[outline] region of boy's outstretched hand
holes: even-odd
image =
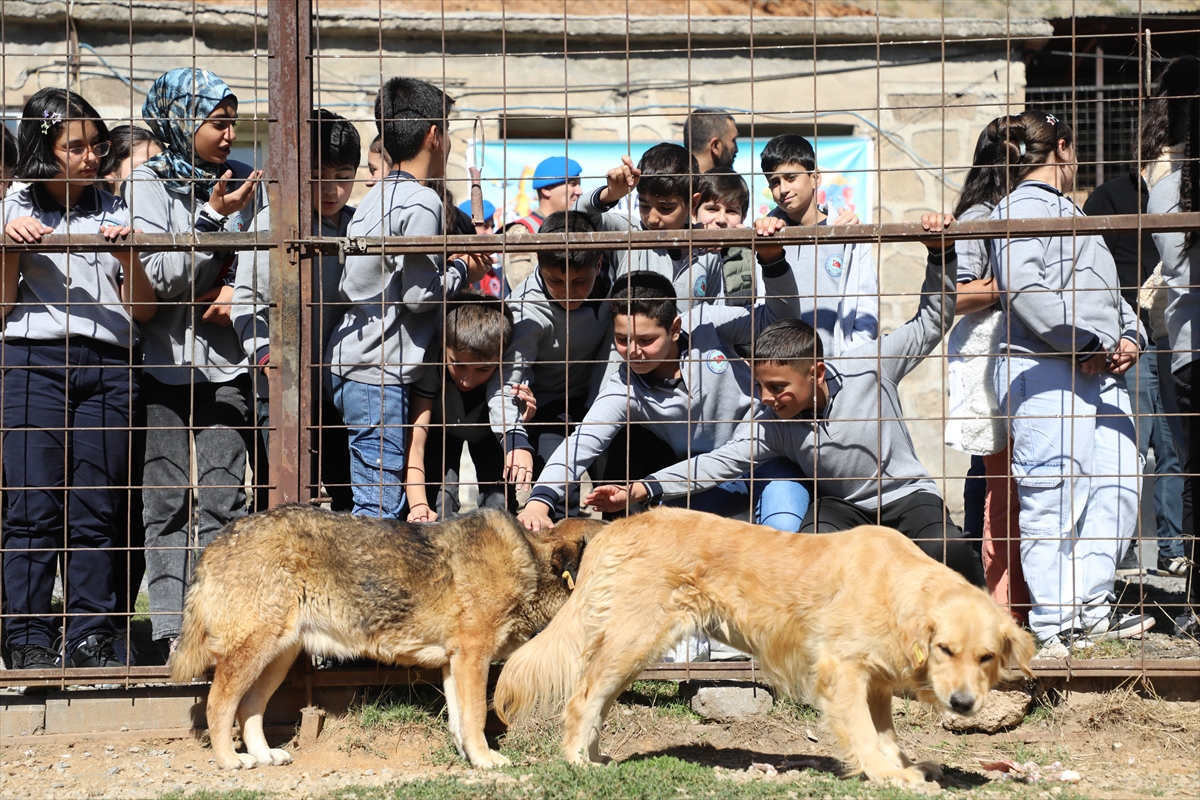
[[[545,503],[531,499],[517,515],[518,519],[524,526],[528,530],[535,532],[555,527],[549,515],[549,508]]]
[[[932,233],[937,233],[949,228],[955,219],[952,214],[934,213],[922,215],[921,222],[923,229]],[[923,238],[919,240],[932,252],[942,252],[953,248],[954,242],[943,237],[934,237],[930,238]]]
[[[784,229],[787,225],[785,220],[770,216],[757,219],[754,224],[756,235],[762,237],[769,237]],[[756,253],[763,262],[771,262],[783,257],[784,250],[782,245],[755,242],[754,248]]]
[[[835,226],[842,225],[860,224],[860,221],[856,213],[851,209],[843,207],[839,209],[837,217],[828,223]]]
[[[628,156],[622,156],[622,164],[606,173],[607,186],[601,191],[599,198],[602,203],[613,204],[631,192],[638,184],[641,174],[640,170],[634,166],[632,159]]]
[[[603,512],[616,512],[625,510],[630,503],[640,503],[645,501],[649,495],[643,483],[636,482],[630,486],[608,485],[597,486],[584,500],[585,504],[591,506],[596,510]]]

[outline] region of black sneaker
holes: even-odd
[[[1140,565],[1138,561],[1136,542],[1129,547],[1129,548],[1115,570],[1115,577],[1137,577],[1145,574],[1145,570]]]
[[[1088,631],[1088,636],[1095,641],[1105,641],[1138,637],[1154,626],[1155,620],[1152,616],[1133,613],[1128,613],[1118,616],[1118,612],[1114,612],[1110,616],[1103,619]]]
[[[107,668],[124,666],[123,662],[118,658],[114,648],[115,637],[110,634],[93,634],[78,645],[70,657],[68,666],[79,668]]]
[[[1175,577],[1185,577],[1188,571],[1189,563],[1185,556],[1166,557],[1159,556],[1157,564],[1157,570],[1160,575]]]
[[[28,644],[24,645],[16,645],[11,648],[11,668],[15,670],[32,669],[55,669],[60,666],[57,662],[58,655],[50,648],[35,644]]]
[[[1194,640],[1200,640],[1200,621],[1192,610],[1186,610],[1174,619],[1174,636],[1181,638],[1186,638]]]

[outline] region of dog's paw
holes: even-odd
[[[270,749],[266,758],[257,760],[258,765],[263,766],[280,766],[292,763],[292,756],[287,751],[280,749]]]
[[[939,788],[937,784],[927,784],[925,774],[919,767],[914,766],[902,769],[886,770],[870,773],[866,776],[875,783],[888,784],[901,788],[911,789],[918,788],[927,789],[931,787],[935,789]]]
[[[499,752],[494,750],[489,749],[482,757],[470,759],[472,766],[477,768],[486,769],[511,765],[511,760]]]
[[[253,769],[258,766],[258,762],[255,757],[247,753],[236,753],[233,759],[226,762],[218,761],[217,766],[221,769],[233,770],[242,769]]]

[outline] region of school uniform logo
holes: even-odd
[[[703,357],[707,367],[713,374],[722,374],[728,370],[730,363],[727,356],[719,349],[712,349],[704,353]]]
[[[824,269],[831,277],[840,278],[843,272],[844,267],[841,255],[837,254],[831,254],[826,260],[824,264]]]
[[[702,297],[706,296],[707,282],[705,275],[701,275],[694,280],[693,291],[693,297]]]

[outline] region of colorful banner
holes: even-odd
[[[659,142],[639,142],[559,140],[509,140],[487,144],[481,160],[484,198],[503,211],[505,221],[514,220],[537,208],[536,192],[532,189],[531,180],[536,165],[545,158],[564,155],[578,162],[583,170],[581,184],[585,192],[601,188],[608,170],[621,163],[621,156],[629,154],[636,165],[643,152]],[[822,181],[817,200],[836,214],[841,207],[853,208],[863,223],[872,221],[873,202],[872,143],[868,137],[825,137],[814,140]],[[752,200],[748,220],[766,215],[774,206],[765,176],[761,172],[761,153],[767,142],[757,139],[753,149],[743,140],[734,166],[749,182]]]

